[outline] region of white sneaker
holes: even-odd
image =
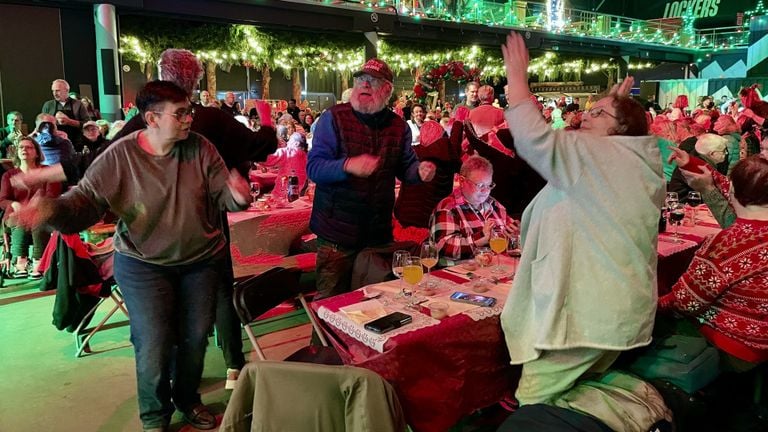
[[[235,387],[240,373],[240,369],[227,369],[225,388],[227,390],[233,390]]]

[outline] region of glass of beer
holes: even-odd
[[[409,287],[403,289],[403,293],[409,307],[414,307],[413,300],[416,285],[420,283],[423,277],[423,271],[421,257],[411,256],[406,260],[406,264],[403,268],[403,278]]]
[[[501,253],[505,252],[507,248],[508,243],[508,239],[504,231],[503,227],[499,226],[495,226],[491,231],[489,243],[491,250],[496,254],[497,260],[497,264],[493,270],[492,268],[492,273],[502,273],[505,271],[501,266],[500,261],[500,257]]]
[[[421,245],[420,256],[422,265],[427,268],[427,276],[425,284],[424,284],[427,291],[436,287],[437,284],[433,281],[430,274],[431,270],[438,262],[438,251],[436,245],[429,240]]]

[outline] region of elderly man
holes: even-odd
[[[495,127],[501,125],[504,121],[503,110],[492,105],[494,101],[495,95],[494,88],[488,85],[482,85],[477,92],[478,98],[480,105],[471,111],[468,117],[475,129],[478,136],[482,137],[489,132]]]
[[[7,114],[6,118],[7,126],[0,129],[0,151],[2,157],[6,157],[8,147],[15,144],[15,142],[23,136],[21,129],[21,126],[23,121],[23,117],[19,111],[12,111]]]
[[[239,103],[235,100],[235,96],[233,92],[226,93],[224,102],[221,106],[221,110],[233,116],[233,117],[241,114],[241,109]]]
[[[61,131],[65,132],[70,140],[74,143],[79,143],[82,125],[90,119],[86,108],[80,101],[69,96],[70,85],[64,79],[57,79],[52,82],[51,89],[54,99],[45,102],[42,107],[41,112],[55,116],[56,123]]]
[[[349,291],[353,263],[359,252],[366,247],[384,245],[392,241],[392,214],[395,198],[394,193],[395,177],[407,183],[432,180],[436,167],[432,162],[419,162],[411,146],[411,132],[405,121],[385,107],[393,92],[393,74],[385,62],[375,58],[368,61],[354,76],[354,86],[349,103],[340,104],[331,108],[318,119],[308,160],[308,176],[317,184],[310,227],[318,237],[317,268],[317,287],[320,299]]]
[[[438,204],[433,213],[430,234],[435,241],[441,257],[441,265],[452,265],[458,260],[471,258],[476,247],[488,246],[492,229],[496,226],[503,227],[508,235],[515,234],[518,223],[507,216],[506,210],[500,203],[490,196],[490,192],[496,186],[493,182],[493,167],[488,160],[480,156],[471,156],[462,164],[459,174],[459,187],[455,189],[451,195],[445,198]]]
[[[724,137],[714,134],[702,134],[697,139],[695,145],[695,150],[690,153],[703,160],[712,167],[716,167],[726,161],[728,156],[728,148],[727,150],[728,139]],[[667,192],[677,192],[681,200],[685,200],[689,192],[694,191],[686,182],[680,168],[677,168],[673,171],[671,179],[667,186]],[[723,173],[727,172],[727,166],[723,167]]]

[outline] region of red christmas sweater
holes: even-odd
[[[696,318],[702,325],[700,329],[705,337],[720,349],[740,359],[756,363],[768,360],[768,221],[750,220],[737,218],[734,224],[704,242],[687,270],[673,287],[670,293],[659,299],[659,311],[675,311]],[[730,185],[727,178],[713,171],[716,185],[726,195]]]

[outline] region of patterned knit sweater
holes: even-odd
[[[688,269],[673,287],[671,292],[659,299],[659,311],[674,311],[696,318],[702,325],[700,330],[707,339],[720,349],[738,358],[755,363],[768,360],[768,221],[750,220],[737,218],[734,224],[706,241],[696,254]],[[715,183],[722,192],[727,195],[729,183],[726,177],[715,173]]]

